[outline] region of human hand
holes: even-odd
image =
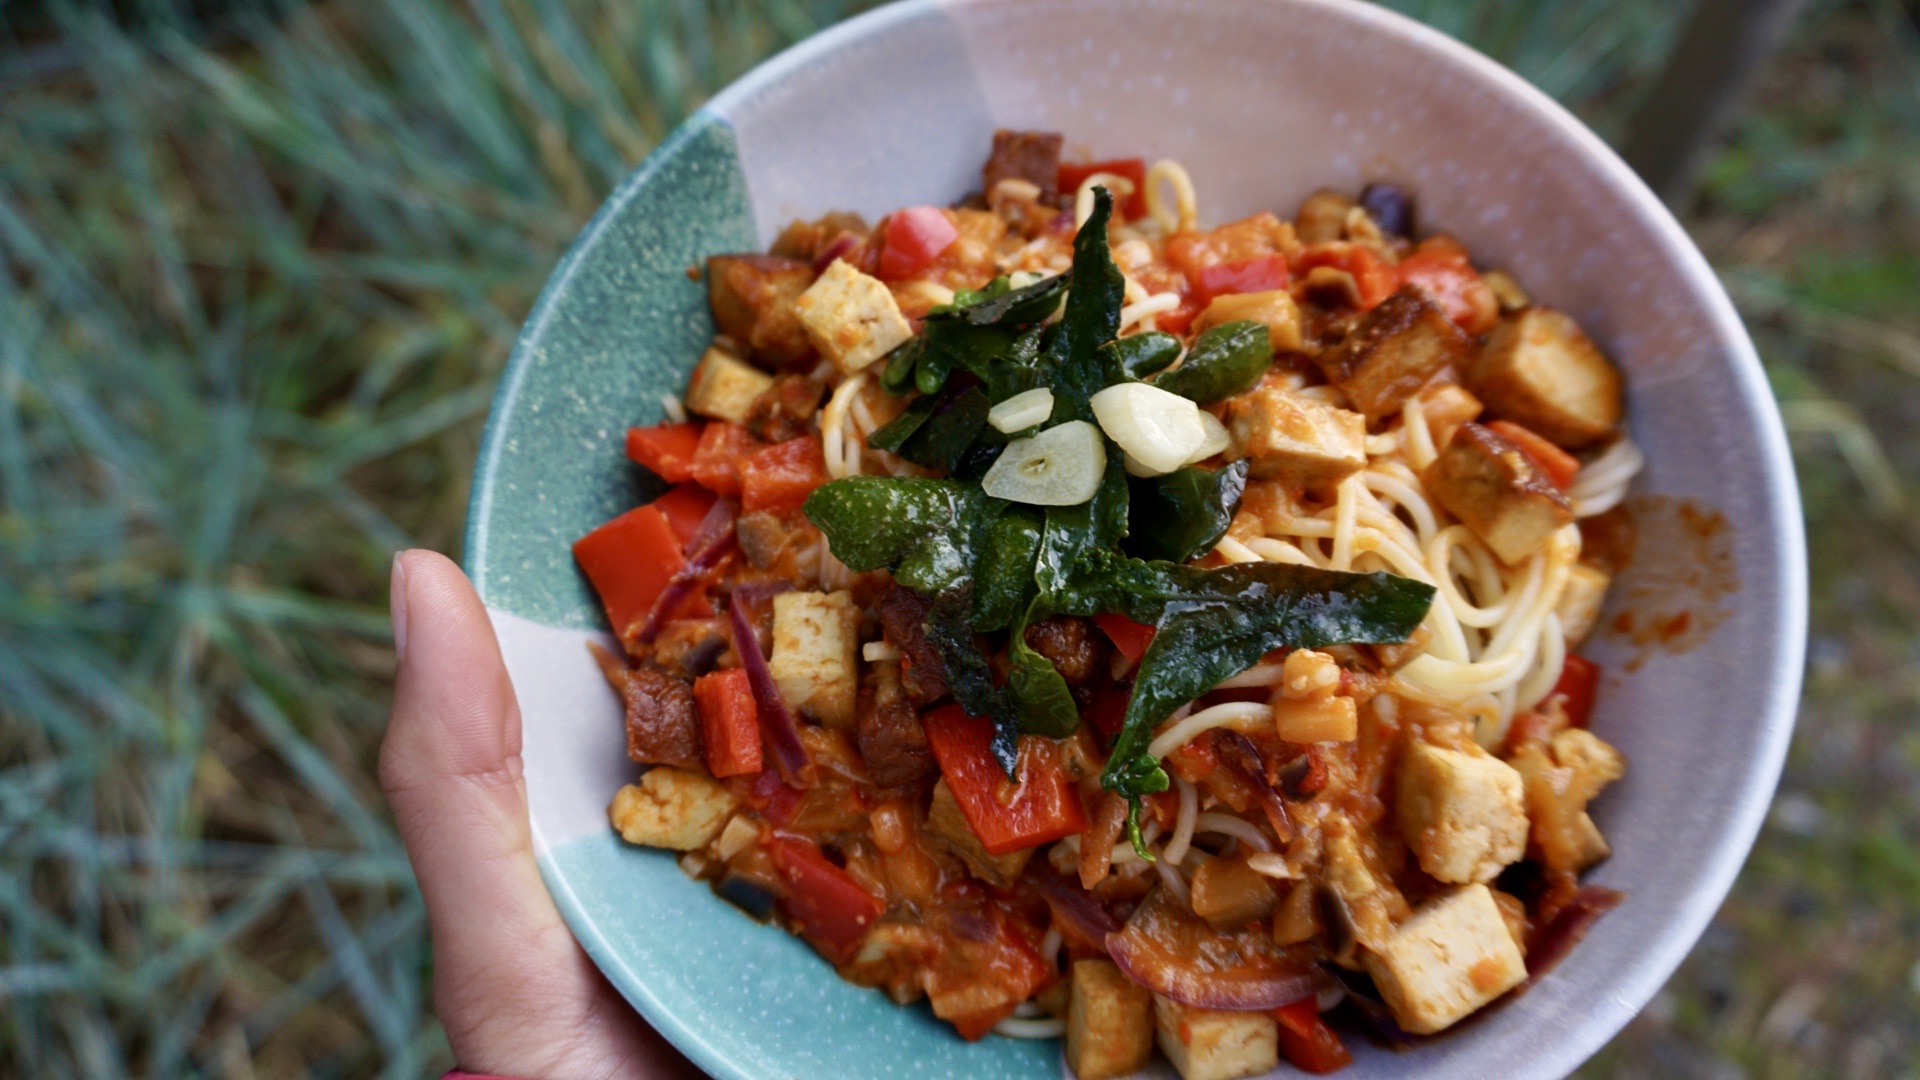
[[[699,1077],[700,1073],[652,1030],[609,984],[573,939],[543,884],[533,856],[522,762],[520,713],[488,616],[459,567],[434,552],[415,550],[399,553],[392,570],[391,607],[399,664],[394,702],[378,770],[425,901],[434,952],[434,1005],[462,1070],[541,1080],[629,1077]]]

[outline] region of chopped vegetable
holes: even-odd
[[[1287,289],[1290,279],[1289,267],[1285,255],[1271,254],[1229,263],[1219,263],[1201,268],[1194,282],[1196,293],[1208,300],[1221,295],[1262,292]]]
[[[735,668],[704,675],[694,681],[693,691],[702,723],[703,747],[708,770],[716,778],[757,773],[762,769],[761,742],[758,717],[748,674],[744,669]]]
[[[1306,1072],[1321,1075],[1332,1073],[1352,1063],[1352,1058],[1336,1033],[1321,1019],[1316,998],[1309,997],[1274,1010],[1278,1026],[1280,1053],[1288,1063]]]
[[[1057,762],[1052,742],[1032,735],[1020,739],[1018,782],[1009,784],[990,747],[996,731],[989,719],[970,716],[958,704],[948,704],[923,718],[928,740],[944,776],[970,826],[990,854],[1002,855],[1074,835],[1086,829],[1087,821],[1076,787]]]
[[[1580,467],[1578,459],[1547,440],[1521,425],[1505,420],[1493,420],[1484,425],[1503,436],[1526,454],[1555,485],[1563,491],[1570,489]]]
[[[610,625],[618,636],[627,636],[645,622],[656,600],[686,563],[681,541],[663,511],[649,504],[623,514],[591,532],[573,545],[573,555],[600,597]],[[704,616],[710,612],[702,595],[690,595],[679,611],[690,616]]]
[[[1117,339],[1101,347],[1111,371],[1116,369],[1121,378],[1144,379],[1166,368],[1179,358],[1182,348],[1179,339],[1170,334],[1158,331],[1148,331]]]
[[[716,503],[718,495],[696,484],[682,483],[670,489],[650,504],[666,515],[670,526],[683,545],[689,544],[703,521]]]
[[[740,494],[739,466],[745,457],[765,445],[744,427],[737,424],[716,422],[707,425],[700,438],[691,464],[692,480],[720,495],[736,496]]]
[[[799,437],[758,450],[744,459],[739,466],[742,509],[748,512],[765,510],[785,511],[799,508],[813,491],[828,480],[820,440],[810,435]]]
[[[704,426],[695,421],[629,428],[626,439],[626,453],[631,460],[647,468],[670,484],[679,484],[691,479],[693,458]]]
[[[1598,664],[1579,655],[1569,653],[1565,659],[1560,677],[1550,692],[1549,699],[1559,696],[1570,727],[1585,729],[1589,726],[1601,670]]]
[[[1153,473],[1167,473],[1187,463],[1206,441],[1206,430],[1199,421],[1199,411],[1191,401],[1146,382],[1121,382],[1093,394],[1090,404],[1102,430],[1131,458]]]
[[[1437,301],[1449,319],[1469,334],[1480,334],[1492,329],[1500,314],[1499,302],[1471,264],[1464,248],[1450,237],[1436,236],[1423,241],[1416,250],[1401,260],[1396,268],[1402,282],[1420,287]]]
[[[920,206],[897,211],[889,217],[884,230],[885,244],[880,256],[879,267],[880,278],[896,280],[912,276],[929,265],[958,238],[959,232],[946,211],[934,206]]]
[[[735,651],[749,677],[761,730],[766,746],[772,753],[781,777],[789,786],[804,787],[812,785],[814,768],[811,757],[801,739],[798,727],[781,694],[738,595],[728,610]]]
[[[868,930],[884,912],[886,905],[844,870],[830,862],[813,842],[789,836],[774,836],[767,843],[767,852],[782,884],[780,907],[798,925],[799,933],[839,965],[851,961]]]
[[[1133,185],[1133,190],[1119,206],[1121,214],[1124,220],[1137,220],[1146,214],[1145,182],[1146,166],[1142,157],[1110,160],[1086,164],[1060,163],[1058,170],[1057,185],[1060,192],[1070,198],[1085,180],[1098,173],[1105,173],[1124,178]]]
[[[1191,913],[1164,888],[1157,888],[1142,901],[1121,932],[1106,939],[1113,960],[1134,981],[1172,1000],[1197,1008],[1246,1011],[1274,1009],[1314,995],[1327,979],[1314,964],[1292,958],[1275,946],[1265,925],[1221,933]]]
[[[1084,421],[1074,420],[1043,430],[1038,435],[1012,440],[980,481],[983,490],[991,497],[1037,506],[1072,506],[1091,500],[1100,483],[1106,467],[1106,451],[1098,429]]]
[[[1128,660],[1137,664],[1144,655],[1155,634],[1154,626],[1134,622],[1121,614],[1104,612],[1091,616],[1094,621]],[[1117,734],[1118,728],[1116,724],[1115,731],[1106,734]]]
[[[1245,488],[1248,466],[1243,459],[1215,471],[1188,467],[1148,480],[1136,480],[1132,485],[1127,550],[1140,558],[1185,562],[1209,552],[1230,526]]]
[[[1034,427],[1046,421],[1053,409],[1053,393],[1045,387],[1034,387],[992,406],[988,414],[988,422],[994,429],[1006,434],[1012,435]]]
[[[1219,324],[1207,330],[1197,338],[1185,361],[1179,366],[1160,375],[1153,384],[1162,390],[1202,404],[1233,396],[1253,386],[1272,364],[1273,348],[1267,327],[1251,320]]]

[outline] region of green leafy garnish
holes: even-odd
[[[1179,355],[1181,347],[1179,339],[1162,331],[1147,331],[1114,340],[1101,347],[1107,361],[1124,378],[1144,379],[1168,367]]]
[[[1243,459],[1213,471],[1190,466],[1156,478],[1132,478],[1129,534],[1125,545],[1129,552],[1143,558],[1183,563],[1209,552],[1229,528],[1244,492],[1249,464]]]
[[[1253,386],[1270,367],[1274,355],[1268,330],[1261,324],[1249,321],[1234,321],[1211,327],[1199,336],[1184,362],[1178,367],[1161,374],[1153,383],[1159,388],[1203,404],[1235,395]]]

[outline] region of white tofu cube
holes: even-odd
[[[1611,574],[1583,561],[1571,567],[1567,581],[1555,610],[1560,622],[1568,649],[1574,648],[1588,636],[1597,622],[1602,604],[1611,581]]]
[[[1232,1080],[1267,1073],[1279,1064],[1277,1022],[1270,1014],[1253,1012],[1219,1011],[1189,1007],[1157,994],[1153,996],[1157,1044],[1184,1080]]]
[[[1468,370],[1468,384],[1494,417],[1516,421],[1558,444],[1573,450],[1590,444],[1612,432],[1622,417],[1622,376],[1568,315],[1537,305],[1501,322]]]
[[[1492,756],[1471,754],[1416,741],[1400,765],[1397,810],[1397,823],[1424,871],[1440,881],[1456,884],[1491,881],[1504,867],[1520,859],[1525,851],[1528,829],[1523,779],[1513,767]]]
[[[836,260],[794,303],[794,311],[816,348],[847,376],[860,371],[911,337],[912,327],[899,308],[891,291],[880,280],[861,272],[843,260]]]
[[[684,405],[693,413],[738,424],[746,421],[757,398],[774,384],[773,377],[719,348],[710,346],[690,376]]]
[[[1136,1072],[1147,1065],[1153,1049],[1153,1027],[1149,1014],[1152,1004],[1152,993],[1126,977],[1113,962],[1102,959],[1084,959],[1072,963],[1066,1044],[1067,1063],[1080,1080],[1103,1080]]]
[[[1366,954],[1366,966],[1399,1025],[1412,1034],[1430,1034],[1445,1029],[1524,981],[1527,973],[1523,959],[1489,887],[1473,883],[1424,903],[1379,952]]]
[[[1264,385],[1228,400],[1225,421],[1231,440],[1227,456],[1231,459],[1249,458],[1251,478],[1264,480],[1277,480],[1310,488],[1327,489],[1366,465],[1366,420],[1361,414],[1331,406],[1271,385]]]
[[[717,837],[738,805],[728,788],[698,773],[666,766],[656,766],[643,775],[638,783],[621,787],[609,808],[609,821],[625,841],[633,844],[687,851],[702,848]]]
[[[857,653],[858,609],[847,591],[831,593],[791,592],[778,595],[773,599],[773,648],[768,667],[787,706],[810,716],[829,729],[846,730],[853,728],[858,688]]]

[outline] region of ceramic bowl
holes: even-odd
[[[1036,1077],[1063,1071],[1058,1044],[996,1038],[965,1044],[926,1011],[844,983],[797,938],[751,921],[682,874],[669,855],[620,844],[604,816],[611,793],[631,778],[619,713],[584,646],[602,633],[599,609],[568,554],[571,540],[649,496],[621,451],[626,427],[656,422],[712,332],[702,289],[686,272],[710,253],[762,249],[788,220],[846,208],[874,217],[899,206],[953,200],[974,189],[995,126],[1064,131],[1071,153],[1178,157],[1192,171],[1205,220],[1218,224],[1264,208],[1286,215],[1314,189],[1393,179],[1416,192],[1423,223],[1458,234],[1482,264],[1510,268],[1538,299],[1572,313],[1628,373],[1630,428],[1651,462],[1635,489],[1652,526],[1611,600],[1609,631],[1588,649],[1608,670],[1594,727],[1628,755],[1631,770],[1594,808],[1616,853],[1590,876],[1628,896],[1556,970],[1528,993],[1407,1054],[1358,1046],[1350,1077],[1560,1077],[1590,1055],[1647,1002],[1702,932],[1744,860],[1776,782],[1794,715],[1803,651],[1806,576],[1799,508],[1782,429],[1749,339],[1708,265],[1667,211],[1597,136],[1518,77],[1443,35],[1376,7],[1324,0],[909,0],[840,25],[759,66],[692,117],[613,194],[559,265],[522,334],[493,410],[476,476],[467,564],[493,616],[524,714],[525,762],[540,866],[573,932],[624,995],[696,1063],[720,1077]]]

